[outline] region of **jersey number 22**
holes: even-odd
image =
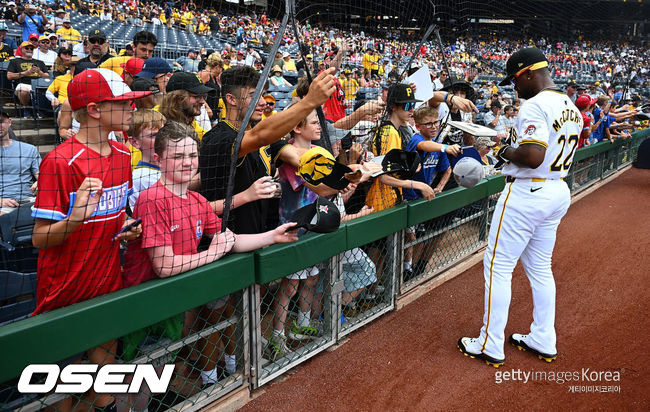
[[[564,170],[568,170],[572,163],[572,158],[578,144],[579,138],[580,137],[576,134],[569,136],[568,141],[565,135],[560,135],[557,142],[558,144],[562,143],[562,148],[560,152],[556,158],[553,162],[550,167],[550,172],[561,172],[564,168]],[[561,158],[567,143],[571,145],[571,149],[568,155],[567,155],[562,162]]]

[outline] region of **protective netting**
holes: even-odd
[[[103,1],[3,2],[0,10],[0,328],[32,316],[36,329],[39,313],[84,312],[99,296],[136,290],[150,304],[165,306],[152,285],[239,253],[310,237],[305,228],[326,232],[339,227],[319,214],[335,206],[343,224],[384,212],[459,189],[451,171],[462,157],[474,157],[493,176],[500,139],[509,135],[521,103],[512,85],[499,86],[509,54],[524,46],[537,46],[546,54],[555,84],[574,99],[591,123],[580,140],[584,147],[611,139],[618,147],[575,160],[566,183],[577,192],[632,161],[638,142],[628,142],[630,132],[648,126],[649,73],[647,3],[617,1],[360,1],[321,2],[260,0],[206,2]],[[484,246],[495,198],[489,196],[391,234],[373,226],[362,242],[291,274],[256,282],[257,267],[248,285],[203,299],[193,299],[193,291],[178,287],[178,312],[136,329],[114,321],[108,341],[45,363],[73,364],[153,364],[160,375],[164,364],[176,365],[168,389],[158,394],[144,387],[136,394],[101,394],[19,393],[17,370],[0,385],[0,409],[121,410],[198,409],[241,385],[260,386],[394,307],[394,299]],[[492,138],[464,133],[448,121],[473,123],[497,130]],[[311,204],[320,219],[303,218],[301,231],[293,231],[294,211]],[[402,150],[401,161],[381,162],[392,149]],[[405,152],[417,153],[415,163],[404,164]],[[35,376],[32,383],[47,386],[45,376]],[[216,269],[212,281],[227,283]],[[136,316],[142,308],[135,304],[128,309]],[[318,203],[322,197],[335,204]]]

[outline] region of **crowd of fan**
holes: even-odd
[[[450,177],[453,165],[465,156],[475,158],[492,174],[499,140],[508,136],[522,101],[492,83],[477,81],[477,75],[494,73],[518,43],[458,40],[448,50],[450,74],[435,48],[427,44],[415,54],[412,71],[428,65],[436,92],[416,110],[412,86],[401,83],[400,65],[413,43],[303,25],[300,29],[309,48],[304,63],[286,51],[266,57],[278,22],[255,16],[219,17],[215,11],[197,11],[191,2],[179,8],[131,2],[115,5],[105,0],[92,6],[82,3],[76,10],[109,19],[158,22],[209,35],[217,31],[232,33],[237,43],[217,53],[194,49],[172,63],[153,56],[158,42],[153,32],[139,31],[130,46],[116,54],[101,30],[81,34],[70,27],[67,9],[40,12],[26,4],[24,13],[7,16],[12,3],[5,5],[4,16],[24,24],[23,41],[18,45],[5,38],[7,26],[0,26],[1,58],[9,61],[8,79],[17,83],[15,92],[22,106],[31,107],[31,79],[56,75],[46,95],[55,111],[62,143],[41,161],[37,148],[11,138],[11,116],[0,111],[0,140],[2,152],[2,213],[10,213],[22,203],[33,202],[36,221],[33,244],[40,249],[37,314],[160,277],[169,277],[216,260],[230,252],[250,251],[273,243],[295,241],[298,235],[291,222],[292,212],[323,197],[333,200],[345,221],[390,208],[403,200],[430,199],[456,184]],[[550,44],[539,40],[558,76],[596,75],[600,81],[587,84],[567,83],[567,93],[583,113],[585,129],[579,143],[586,146],[606,139],[629,138],[629,132],[639,126],[641,99],[619,81],[634,67],[633,86],[647,85],[649,65],[646,50],[608,44]],[[272,361],[288,353],[286,329],[291,339],[310,339],[319,334],[318,268],[314,266],[282,280],[273,305],[274,319],[265,354]],[[346,283],[344,303],[350,306],[383,272],[385,250],[380,242],[352,251],[346,259],[365,270],[347,274],[355,278]],[[371,173],[380,169],[372,158],[387,154],[393,148],[419,153],[422,168],[414,178],[404,179],[386,174],[372,180]],[[318,156],[344,164],[354,173],[344,191],[328,187],[302,168]],[[228,297],[166,321],[171,340],[187,333],[189,319],[212,319],[203,312],[232,313],[233,299]],[[266,91],[256,102],[252,100],[265,59],[274,59],[267,89],[291,92],[292,105],[276,111],[276,97]],[[241,128],[244,132],[235,169],[234,189],[228,231],[220,232],[234,142]],[[480,121],[498,132],[495,139],[473,136],[445,126],[447,120]],[[417,248],[408,251],[404,270],[410,277],[423,273],[428,258]],[[218,378],[215,357],[203,356],[196,360],[203,384],[213,384]],[[98,363],[114,362],[114,341],[88,353]],[[291,324],[287,319],[287,304],[299,288],[299,315]],[[226,342],[225,362],[227,373],[234,373],[238,364],[232,347]],[[139,217],[143,223],[115,236],[126,223]],[[140,335],[125,338],[125,347],[135,351]],[[322,107],[328,123],[323,131],[315,110]],[[250,105],[256,106],[248,125],[242,122]],[[360,96],[368,89],[381,89],[370,100]],[[119,241],[128,241],[121,268]],[[114,401],[104,394],[95,403],[102,407]],[[310,84],[303,74],[307,67],[315,78]],[[227,342],[232,342],[232,328],[222,332]],[[407,231],[408,240],[415,240],[415,227]],[[52,33],[39,33],[39,23]],[[213,236],[201,247],[203,235]],[[287,34],[283,48],[293,39]],[[67,276],[58,274],[65,264]],[[284,76],[299,79],[295,85]]]

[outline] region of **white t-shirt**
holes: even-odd
[[[33,58],[35,59],[43,61],[45,65],[49,67],[53,66],[55,61],[57,57],[57,53],[51,50],[49,50],[45,53],[41,52],[39,48],[34,51]]]
[[[160,170],[147,164],[139,163],[132,172],[133,191],[129,198],[129,204],[132,210],[134,210],[135,205],[140,193],[150,187],[158,181],[161,176]]]

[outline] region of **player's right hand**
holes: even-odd
[[[216,260],[222,257],[229,252],[233,247],[236,241],[236,237],[234,233],[227,228],[226,231],[218,234],[213,237],[210,245],[210,249],[216,254]]]
[[[319,107],[326,102],[329,97],[333,94],[336,89],[334,79],[334,74],[337,70],[332,67],[319,73],[317,77],[311,83],[308,94],[305,96],[304,100],[308,102],[314,108]]]
[[[103,183],[100,179],[87,177],[84,180],[79,187],[76,193],[76,199],[70,216],[70,220],[76,222],[82,222],[93,214],[96,210],[103,192]]]

